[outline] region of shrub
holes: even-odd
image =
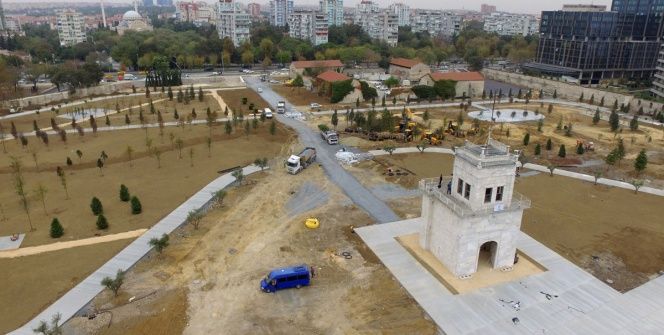
[[[436,98],[437,94],[435,89],[432,87],[424,85],[420,85],[412,87],[412,92],[419,98],[417,99],[422,99],[426,100]]]
[[[142,205],[140,201],[136,196],[132,196],[131,199],[131,210],[133,215],[136,215],[142,213]]]
[[[364,100],[367,101],[373,99],[375,99],[378,95],[377,90],[369,85],[368,83],[364,81],[360,81],[361,90],[363,95]]]
[[[157,252],[161,254],[164,248],[165,249],[169,244],[169,237],[167,234],[163,234],[161,238],[153,238],[148,242],[150,246],[154,247]]]
[[[336,103],[342,101],[344,97],[354,90],[354,88],[352,85],[352,80],[348,79],[350,80],[340,81],[336,82],[331,85],[332,91],[331,102]]]
[[[97,218],[96,225],[98,230],[104,230],[108,228],[108,224],[107,220],[103,214],[100,214]]]
[[[93,197],[93,198],[90,205],[92,211],[94,215],[99,215],[103,213],[103,207],[101,202],[97,197]]]
[[[329,130],[329,127],[325,124],[319,124],[318,127],[319,130],[323,132],[325,132]]]
[[[64,235],[64,230],[62,226],[57,218],[54,218],[51,223],[50,234],[51,238],[58,238]]]
[[[128,202],[130,199],[130,194],[127,187],[123,184],[121,184],[120,188],[120,192],[119,194],[120,200],[124,202]]]

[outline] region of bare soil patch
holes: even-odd
[[[659,223],[664,215],[661,197],[639,193],[624,189],[607,187],[560,176],[551,177],[547,174],[517,178],[516,190],[532,199],[532,207],[524,212],[522,230],[572,262],[594,274],[602,281],[611,280],[610,285],[620,291],[627,291],[644,283],[651,277],[664,269],[664,230]],[[452,155],[414,153],[380,157],[357,166],[366,171],[360,176],[353,169],[349,170],[364,181],[369,170],[377,178],[413,188],[421,178],[434,178],[451,173]],[[406,199],[390,201],[390,205],[403,217],[420,215],[420,199],[410,201]],[[389,177],[382,175],[386,165],[414,172],[414,176],[398,177]]]

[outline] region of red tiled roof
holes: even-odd
[[[351,78],[341,73],[339,73],[335,71],[326,71],[317,76],[317,80],[318,79],[328,82],[334,82],[346,80],[350,79]]]
[[[483,81],[484,79],[483,75],[479,72],[434,72],[430,74],[430,75],[434,81],[444,80],[465,81]]]
[[[343,67],[343,63],[339,60],[316,60],[312,61],[295,61],[291,64],[296,68],[302,69],[307,68],[316,68],[339,67]]]
[[[398,58],[394,58],[390,60],[390,64],[398,66],[407,68],[411,68],[415,66],[416,65],[421,63],[419,60],[415,59]]]

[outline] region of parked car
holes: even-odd
[[[263,93],[263,89],[259,87],[257,90],[258,93]]]
[[[316,103],[311,103],[310,106],[311,110],[312,109],[320,110],[322,106],[320,104]]]
[[[270,108],[265,108],[264,110],[264,114],[267,119],[272,119],[273,117],[273,113]]]
[[[275,84],[281,83],[277,80],[272,79],[268,81],[270,82],[268,83]]]

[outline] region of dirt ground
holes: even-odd
[[[0,285],[3,289],[0,292],[0,322],[0,333],[6,333],[24,324],[98,268],[132,241],[132,239],[105,243],[97,245],[79,247],[17,258],[7,259],[0,259]]]
[[[560,176],[551,177],[546,174],[517,178],[516,190],[532,200],[532,207],[524,212],[522,230],[566,258],[590,272],[603,281],[609,280],[611,286],[620,291],[627,291],[642,284],[664,269],[664,230],[659,223],[664,215],[663,201],[661,197],[639,193],[624,189],[607,187]],[[414,153],[379,157],[373,161],[366,161],[348,169],[367,185],[388,181],[413,189],[421,178],[437,178],[440,174],[449,175],[452,170],[452,155]],[[388,203],[401,217],[414,217],[420,214],[420,198],[392,200]],[[406,176],[384,176],[387,167],[409,172]]]
[[[216,91],[222,99],[227,103],[229,108],[235,113],[239,112],[246,116],[251,112],[253,112],[249,110],[249,104],[253,103],[255,109],[263,109],[269,106],[267,102],[257,93],[251,89],[232,89],[228,90],[222,90]],[[247,98],[247,105],[242,104],[242,98]]]
[[[149,129],[149,135],[161,152],[161,169],[156,158],[148,156],[144,130],[137,130],[101,133],[96,137],[86,137],[85,142],[74,139],[66,145],[56,142],[39,152],[39,172],[37,172],[32,157],[13,141],[8,143],[8,154],[0,156],[0,183],[12,186],[13,178],[9,166],[9,155],[16,155],[25,165],[25,189],[28,195],[31,218],[36,231],[27,234],[22,246],[29,246],[54,242],[49,236],[50,221],[57,216],[65,229],[65,235],[59,240],[70,240],[149,227],[218,175],[218,171],[251,163],[257,158],[271,158],[281,153],[283,144],[289,142],[292,135],[281,126],[275,135],[270,135],[266,125],[262,125],[248,137],[240,132],[225,136],[221,125],[213,130],[214,138],[209,157],[205,139],[210,133],[206,126],[188,126],[183,130],[179,128],[168,128],[163,140],[158,136],[158,129]],[[0,226],[0,236],[31,230],[13,187],[7,187],[0,194],[0,202],[5,220]],[[95,228],[95,217],[88,206],[94,195],[100,199],[110,226],[107,231],[101,232]],[[129,204],[119,201],[118,194],[120,184],[125,184],[131,193],[139,197],[144,209],[141,215],[131,215]],[[66,199],[65,192],[55,172],[57,165],[66,168],[67,185],[70,199]],[[168,135],[171,131],[185,142],[180,160],[178,150],[170,145]],[[34,191],[40,183],[47,188],[45,212]],[[108,155],[102,175],[95,165],[102,150]],[[130,167],[125,151],[128,144],[135,148]],[[73,166],[66,167],[65,161],[68,156],[75,162]],[[81,150],[83,154],[80,164],[75,150]],[[189,156],[190,148],[194,153],[193,161]]]
[[[151,256],[130,272],[123,291],[125,297],[142,296],[158,289],[171,297],[187,290],[188,307],[178,303],[179,309],[166,309],[162,314],[175,319],[186,313],[188,320],[182,332],[186,334],[218,333],[222,328],[224,334],[266,333],[275,334],[435,334],[434,324],[425,318],[421,310],[352,231],[349,225],[361,226],[372,222],[367,215],[350,204],[347,198],[324,177],[322,169],[313,166],[296,176],[288,175],[281,169],[272,170],[251,179],[246,185],[231,190],[225,204],[207,215],[199,232],[186,227],[174,234],[174,241],[162,256]],[[259,291],[259,281],[271,268],[303,263],[316,267],[316,274],[310,287],[267,294]],[[323,205],[307,212],[291,215],[286,203],[306,183],[315,183],[317,191],[326,193],[329,198]],[[75,318],[67,326],[74,330],[90,329],[104,325],[103,321],[89,321],[85,318]],[[130,314],[114,313],[114,327],[121,330],[137,321]],[[321,228],[310,231],[302,224],[308,215],[321,219]],[[94,306],[105,307],[116,303],[106,292],[95,300]],[[153,330],[161,334],[179,334],[181,329],[169,329],[154,323]],[[337,255],[344,251],[350,252],[352,259],[346,259]],[[154,307],[146,306],[140,313],[154,312]]]

